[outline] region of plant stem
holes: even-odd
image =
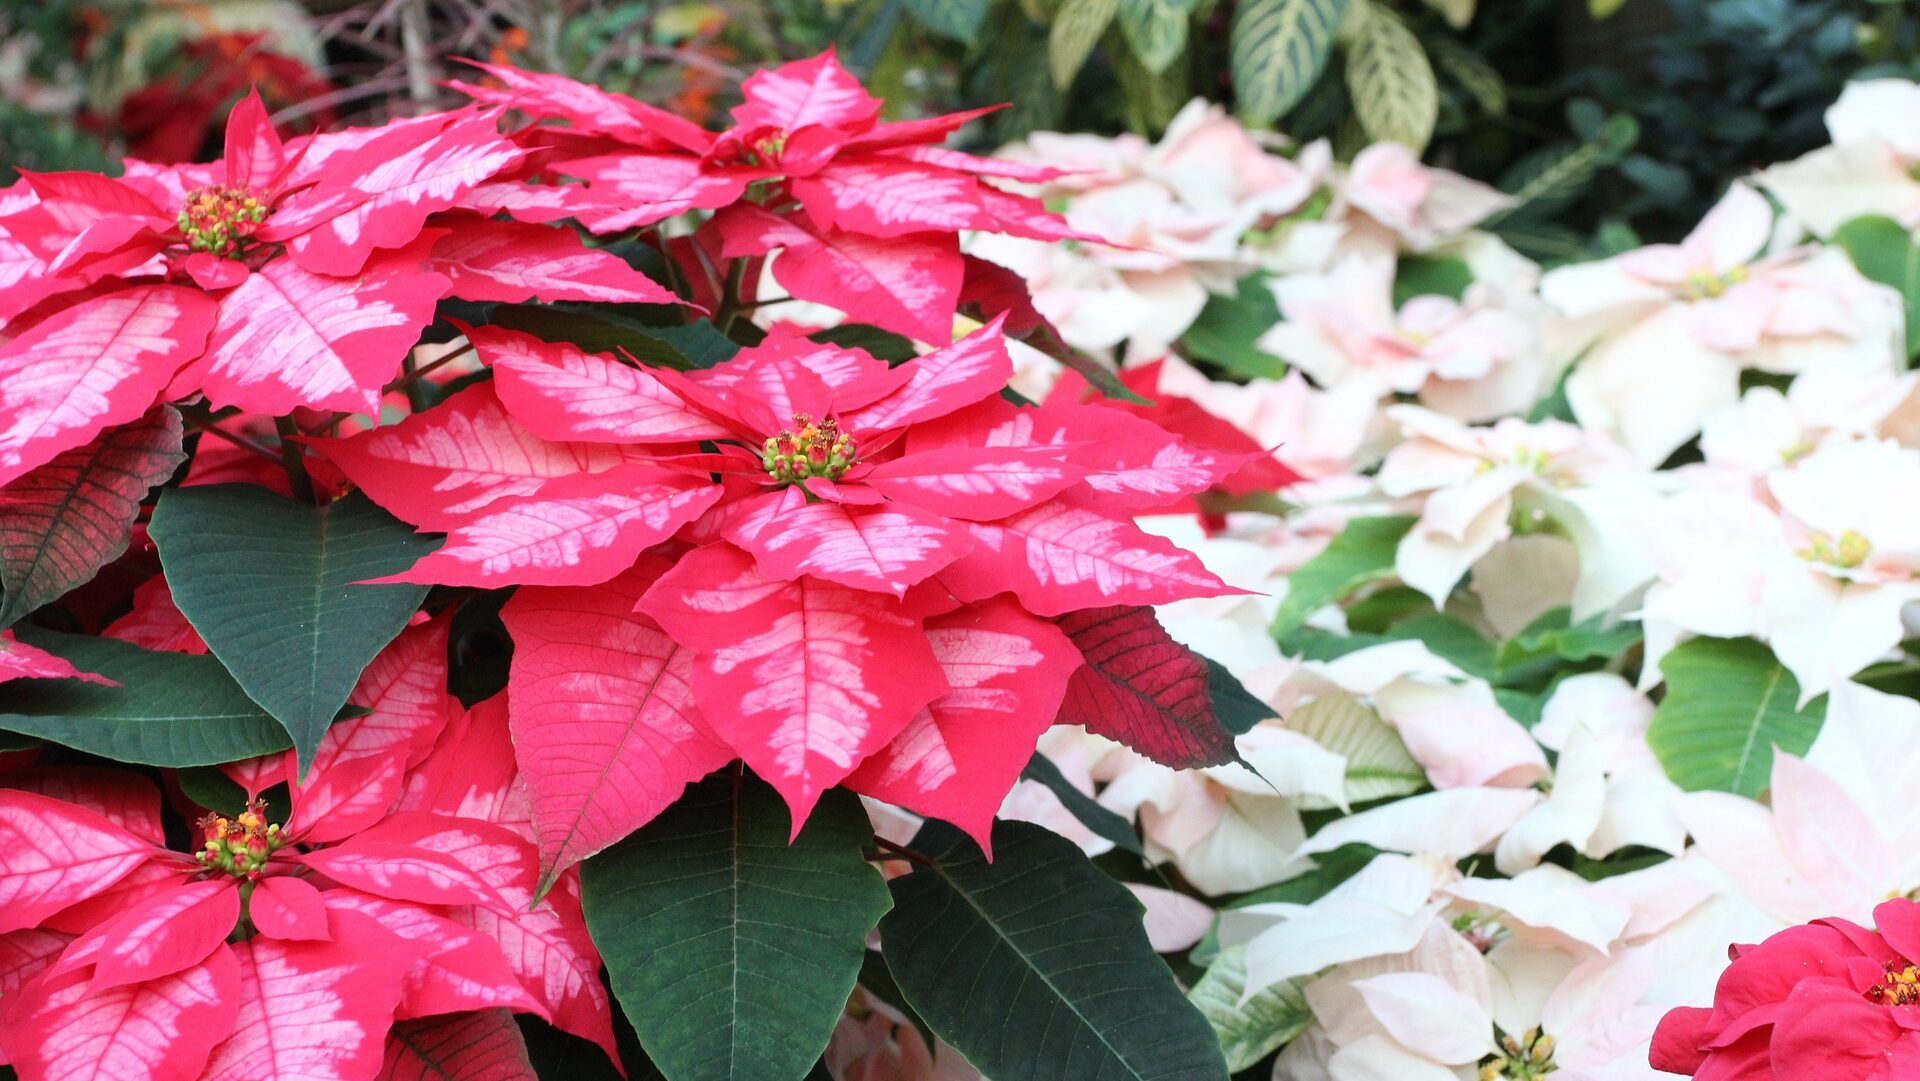
[[[210,434],[269,460],[279,460],[280,456],[276,450],[245,436],[225,430],[218,425],[217,418],[208,413],[204,406],[197,407],[185,405],[176,406],[184,419],[193,424],[197,430]]]
[[[746,269],[746,259],[734,259],[729,268],[726,287],[715,316],[715,326],[724,334],[728,333],[741,307],[740,292],[743,286]]]
[[[880,853],[885,853],[881,859],[900,859],[924,867],[938,867],[937,861],[926,855],[910,848],[896,844],[876,835],[873,839],[874,844]]]
[[[301,434],[291,417],[275,417],[275,424],[281,438],[279,457],[286,471],[293,494],[298,499],[311,504],[316,501],[314,487],[303,463],[303,448],[290,438]]]

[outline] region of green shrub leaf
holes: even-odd
[[[1399,142],[1418,152],[1425,151],[1438,119],[1438,90],[1432,67],[1417,38],[1395,14],[1378,4],[1368,3],[1347,52],[1345,76],[1356,114],[1367,135],[1373,140]]]
[[[1049,37],[1050,70],[1054,86],[1063,91],[1070,86],[1117,12],[1119,0],[1065,0],[1053,17]]]
[[[1757,798],[1769,785],[1774,748],[1801,755],[1810,747],[1824,719],[1827,697],[1821,696],[1798,709],[1799,683],[1766,646],[1751,639],[1702,638],[1685,641],[1663,657],[1659,665],[1666,681],[1665,695],[1651,720],[1646,739],[1671,779],[1685,790],[1720,790]]]
[[[1300,628],[1313,613],[1364,586],[1393,576],[1398,543],[1416,522],[1413,516],[1356,517],[1320,553],[1289,576],[1287,592],[1277,611],[1271,632],[1278,638],[1285,638]]]
[[[23,680],[7,684],[0,730],[34,737],[121,762],[177,768],[223,763],[283,751],[290,745],[286,730],[239,687],[215,657],[146,650],[115,639],[70,635],[22,627],[19,639],[66,659],[81,670],[101,674],[122,684],[112,688],[73,680]]]
[[[936,861],[889,882],[896,906],[881,922],[882,952],[902,991],[927,1024],[993,1081],[1227,1081],[1226,1067],[1212,1030],[1196,1008],[1182,996],[1166,963],[1153,952],[1141,922],[1141,907],[1128,891],[1096,869],[1076,846],[1042,828],[1021,822],[999,822],[994,829],[994,861],[990,864],[971,841],[937,823],[924,829],[914,844]]]
[[[403,571],[438,545],[357,493],[318,509],[252,485],[210,485],[168,490],[161,498],[149,524],[175,603],[248,695],[278,719],[292,737],[303,770],[369,661],[403,629],[427,592],[427,586],[410,584],[361,585],[357,583]]]
[[[1120,0],[1118,11],[1121,28],[1135,55],[1146,69],[1155,74],[1162,72],[1185,50],[1188,33],[1188,21],[1194,0]]]
[[[957,40],[970,46],[976,44],[991,0],[907,0],[906,9],[919,23],[935,33]]]
[[[1906,348],[1909,359],[1920,355],[1920,246],[1915,245],[1906,229],[1892,219],[1878,216],[1864,216],[1845,223],[1835,231],[1833,241],[1845,249],[1861,273],[1868,278],[1891,287],[1903,297],[1906,316]]]
[[[1348,0],[1242,0],[1231,29],[1231,66],[1238,111],[1251,125],[1268,126],[1297,104],[1325,71],[1335,36],[1346,14]]]
[[[873,834],[859,800],[843,790],[828,791],[791,845],[789,812],[776,792],[758,779],[726,770],[689,789],[683,798],[628,839],[582,865],[583,902],[590,931],[605,960],[613,989],[649,1057],[669,1081],[794,1081],[805,1076],[825,1047],[862,967],[865,938],[890,903],[880,875],[861,855]]]

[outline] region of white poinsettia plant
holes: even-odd
[[[1276,496],[1228,486],[1140,518],[1246,594],[1185,600],[1158,609],[1170,634],[1214,662],[1244,689],[1235,764],[1182,773],[1078,728],[1054,728],[1039,745],[1059,776],[1021,781],[1001,813],[1046,824],[1133,877],[1156,948],[1172,955],[1238,1076],[1294,1081],[1659,1078],[1648,1049],[1663,1013],[1710,1002],[1729,948],[1822,916],[1867,921],[1876,902],[1920,890],[1920,828],[1901,810],[1920,758],[1920,395],[1907,316],[1920,296],[1886,268],[1911,265],[1920,213],[1920,86],[1881,80],[1851,85],[1828,116],[1833,145],[1737,182],[1686,238],[1544,270],[1479,226],[1509,198],[1384,143],[1341,165],[1324,143],[1295,147],[1248,132],[1216,107],[1193,103],[1160,141],[1038,134],[1002,156],[1071,170],[1033,189],[1078,230],[1114,241],[1063,245],[983,234],[968,249],[1026,277],[1037,310],[1073,348],[1108,359],[1175,431],[1235,430],[1288,469]],[[1079,395],[1079,377],[1030,354],[1016,385],[1035,400]]]

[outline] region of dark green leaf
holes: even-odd
[[[1047,787],[1059,800],[1065,809],[1092,832],[1134,855],[1144,857],[1143,846],[1129,821],[1100,804],[1065,778],[1054,763],[1037,750],[1021,774],[1024,779],[1035,781]]]
[[[1203,1016],[1182,996],[1166,964],[1152,951],[1141,922],[1141,906],[1125,888],[1098,871],[1075,845],[1035,825],[1000,821],[994,831],[994,861],[990,864],[971,841],[942,826],[924,830],[916,843],[926,852],[930,838],[948,842],[930,853],[936,863],[890,881],[896,906],[881,922],[883,953],[903,992],[933,1029],[994,1081],[1226,1081],[1227,1073],[1218,1043]]]
[[[1758,797],[1768,786],[1775,747],[1796,755],[1807,752],[1819,730],[1827,707],[1824,694],[1798,709],[1799,684],[1766,646],[1751,639],[1701,638],[1682,643],[1660,659],[1667,690],[1649,725],[1646,739],[1671,779],[1686,791],[1711,789]]]
[[[897,364],[914,358],[918,353],[912,341],[903,336],[868,324],[849,323],[816,332],[808,336],[813,341],[853,349],[860,349],[879,359]]]
[[[731,359],[741,349],[741,345],[720,332],[710,321],[703,319],[687,324],[652,327],[647,330],[648,335],[667,343],[685,359],[686,364],[695,369],[706,369]],[[647,359],[636,354],[637,359]]]
[[[231,817],[240,814],[248,801],[247,791],[217,768],[205,765],[178,770],[176,780],[185,796],[198,806]]]
[[[438,545],[356,492],[321,509],[290,500],[255,485],[199,486],[169,490],[162,497],[149,524],[176,605],[248,694],[282,723],[293,738],[303,770],[369,661],[404,628],[428,587],[410,584],[354,584],[403,571]]]
[[[1335,35],[1346,14],[1348,0],[1244,0],[1238,6],[1231,32],[1231,69],[1238,111],[1253,125],[1265,127],[1284,115],[1310,90],[1327,64]]]
[[[1235,735],[1245,734],[1262,721],[1278,717],[1273,709],[1250,693],[1233,674],[1218,662],[1208,658],[1209,678],[1209,691],[1215,714],[1222,726]]]
[[[1392,577],[1399,540],[1413,527],[1414,516],[1356,517],[1321,552],[1289,576],[1287,593],[1277,611],[1272,630],[1276,638],[1284,638],[1302,626],[1310,615],[1368,584]]]
[[[1606,626],[1604,614],[1593,616],[1576,626],[1569,626],[1570,611],[1563,607],[1544,613],[1518,634],[1500,644],[1496,657],[1500,683],[1512,683],[1550,672],[1562,662],[1576,663],[1617,657],[1638,642],[1643,635],[1637,622],[1621,621]]]
[[[873,833],[858,799],[839,789],[826,794],[791,845],[788,809],[769,785],[728,770],[707,779],[633,836],[582,866],[583,901],[589,928],[606,962],[616,995],[652,1061],[670,1081],[790,1081],[803,1076],[823,1051],[862,966],[865,938],[890,903],[880,876],[862,857]]]
[[[16,681],[5,686],[5,713],[0,713],[0,730],[32,736],[121,762],[170,767],[214,765],[281,751],[291,745],[285,730],[238,686],[215,657],[145,650],[119,640],[22,629],[20,639],[66,659],[82,671],[98,673],[121,683],[117,688],[66,680]]]

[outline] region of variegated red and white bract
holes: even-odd
[[[200,823],[202,850],[190,857],[160,845],[157,792],[137,777],[104,771],[0,775],[1,926],[0,1052],[24,1078],[290,1078],[368,1081],[388,1054],[387,1031],[399,1019],[501,1007],[532,1013],[613,1050],[610,1013],[570,877],[536,903],[538,859],[524,823],[509,812],[514,772],[476,739],[454,760],[434,756],[440,733],[463,710],[446,692],[446,620],[412,626],[370,666],[353,698],[367,712],[331,727],[305,781],[293,785],[285,826],[268,821],[258,801],[232,819],[210,813]],[[228,768],[250,790],[292,777],[291,759],[279,757]]]

